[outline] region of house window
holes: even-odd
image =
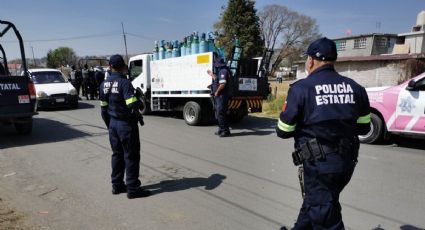
[[[366,43],[367,39],[365,38],[357,38],[359,39],[355,39],[354,42],[354,49],[362,49],[366,48]]]
[[[346,48],[346,40],[342,40],[340,41],[336,41],[336,46],[338,51],[345,50]]]
[[[376,43],[377,47],[382,48],[387,48],[388,46],[388,39],[385,37],[378,37],[376,41]]]

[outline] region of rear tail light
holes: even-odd
[[[32,99],[36,99],[36,92],[35,87],[33,82],[30,82],[28,85],[29,92],[31,100]]]

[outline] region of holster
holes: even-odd
[[[326,159],[326,154],[333,152],[339,152],[339,147],[334,147],[320,144],[315,137],[307,142],[306,142],[299,145],[292,154],[293,160],[293,162],[296,166],[301,165],[304,160],[313,161],[322,161]]]

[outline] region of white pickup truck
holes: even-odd
[[[374,143],[387,138],[392,134],[403,135],[415,137],[425,137],[425,72],[399,85],[391,87],[382,87],[366,88],[370,102],[371,112],[371,130],[367,135],[359,136],[361,143]]]

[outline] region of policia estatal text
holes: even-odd
[[[358,135],[365,135],[370,129],[370,117],[369,102],[365,89],[351,79],[340,75],[335,71],[333,63],[337,58],[336,44],[327,38],[322,38],[315,41],[308,47],[307,52],[306,70],[310,73],[307,77],[292,84],[288,92],[287,100],[282,109],[276,130],[279,137],[284,138],[295,137],[295,150],[292,155],[295,166],[302,164],[303,170],[304,200],[298,217],[293,229],[344,229],[341,212],[341,206],[339,202],[339,194],[350,180],[357,162],[359,147]]]
[[[129,199],[140,197],[145,197],[151,195],[150,191],[141,189],[140,187],[141,183],[139,179],[140,149],[140,144],[138,126],[139,121],[143,126],[143,121],[139,111],[140,103],[135,95],[134,89],[131,83],[126,77],[127,68],[121,55],[112,55],[109,64],[112,71],[111,75],[100,85],[101,114],[104,121],[109,130],[109,138],[113,154],[111,162],[112,166],[111,180],[112,184],[112,194],[117,194],[126,192]],[[124,174],[125,176],[125,184],[124,181]]]

